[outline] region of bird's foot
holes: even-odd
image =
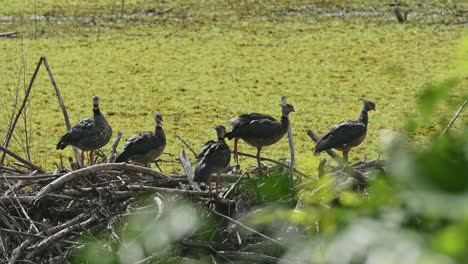
[[[237,165],[231,166],[228,171],[233,171],[231,172],[236,173],[240,171],[240,166],[238,163]]]
[[[260,168],[257,166],[253,171],[257,172],[255,173],[263,174],[265,172],[269,171],[271,168],[271,166],[269,166],[262,162],[261,164],[261,168]]]

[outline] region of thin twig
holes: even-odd
[[[234,184],[231,185],[228,190],[224,193],[222,197],[224,198],[228,198],[227,197],[234,189],[239,183],[242,179],[247,173],[243,173]]]
[[[36,199],[40,199],[46,194],[63,185],[67,182],[79,177],[88,176],[100,172],[107,170],[119,170],[129,172],[133,172],[140,173],[151,176],[159,178],[167,178],[167,176],[154,170],[147,168],[135,165],[124,163],[110,163],[106,164],[99,164],[84,168],[74,171],[68,173],[64,175],[50,183],[42,189],[36,194]]]
[[[17,34],[19,32],[15,31],[11,31],[13,32],[6,32],[0,33],[0,38],[13,36]]]
[[[109,156],[108,161],[107,163],[111,163],[114,162],[115,158],[114,155],[115,157],[116,150],[121,138],[123,134],[123,133],[119,131],[116,136],[112,144]]]
[[[4,147],[0,145],[0,150],[3,151],[3,155],[8,154],[16,159],[25,165],[29,168],[33,170],[36,170],[43,173],[46,172],[42,168],[28,161],[17,154]]]
[[[200,186],[199,188],[198,184],[194,184],[193,179],[194,175],[191,167],[190,162],[184,149],[182,151],[179,155],[179,160],[187,176],[189,183],[193,189],[193,190],[198,191],[200,191]]]
[[[333,150],[329,149],[330,150],[326,150],[326,153],[330,155],[334,160],[340,164],[341,164],[345,163],[344,159],[337,155]],[[314,142],[318,142],[320,139],[320,137],[316,134],[315,134],[313,130],[309,130],[307,133],[307,134]]]
[[[285,247],[282,243],[261,233],[249,227],[242,223],[216,211],[211,209],[209,209],[210,211],[211,212],[219,216],[224,218],[233,223],[247,230],[260,236],[265,239],[270,241],[282,247]]]
[[[73,225],[62,230],[58,232],[53,235],[46,238],[42,240],[34,246],[33,245],[34,250],[31,251],[26,257],[26,259],[31,259],[49,245],[55,241],[63,237],[72,231],[78,228],[84,228],[91,224],[91,223],[97,219],[97,216],[93,216],[88,219],[82,222],[75,225]]]
[[[39,230],[27,213],[24,207],[23,207],[21,202],[18,198],[12,187],[8,181],[7,180],[7,185],[8,185],[10,190],[18,204],[21,210],[21,211],[26,218],[30,223],[32,227],[33,227],[36,232],[37,233],[41,232]]]
[[[188,145],[188,143],[178,135],[176,133],[175,137],[181,141],[189,150],[193,153],[194,157],[197,157],[197,153],[189,146],[191,145]]]
[[[288,139],[290,150],[290,155],[289,174],[289,178],[290,188],[293,188],[294,180],[293,175],[295,160],[295,156],[293,138],[291,125],[289,125],[288,128]],[[282,102],[283,107],[284,106],[287,104],[287,100],[285,96],[282,96],[281,100]]]
[[[26,105],[33,84],[41,65],[42,61],[42,56],[38,61],[37,65],[26,91],[22,104],[19,109],[17,114],[14,119],[11,125],[9,126],[8,131],[2,145],[3,147],[8,148],[10,140],[13,134],[13,132],[20,117]],[[3,165],[5,157],[5,153],[3,153],[0,161],[0,165]]]
[[[464,108],[468,101],[468,99],[464,101],[464,102],[459,108],[451,120],[448,125],[444,130],[441,135],[441,136],[445,136],[443,135],[448,131],[460,114]]]
[[[49,78],[55,90],[56,95],[62,111],[64,117],[67,130],[71,130],[71,126],[66,108],[63,101],[59,88],[53,76],[51,69],[45,56],[42,56],[41,59],[44,63],[44,67],[45,66],[48,73]],[[81,167],[83,166],[83,162],[79,153],[78,149],[74,146],[72,146],[75,156],[76,159],[78,163]]]
[[[65,174],[66,173],[60,173],[58,174],[37,174],[29,176],[25,176],[7,175],[2,175],[0,178],[0,180],[32,180],[30,181],[45,179],[56,178],[61,176]]]
[[[283,167],[289,168],[290,167],[286,164],[282,162],[269,158],[264,157],[260,157],[261,160],[264,161],[268,161],[277,165],[279,165]],[[294,172],[299,175],[303,177],[310,178],[310,176],[305,173],[300,171],[295,168],[293,168]],[[243,156],[254,158],[258,158],[254,155],[248,154],[249,153],[238,152],[238,155]]]

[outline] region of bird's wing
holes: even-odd
[[[77,142],[84,138],[86,138],[92,134],[93,134],[93,129],[95,125],[94,123],[94,119],[91,117],[83,119],[79,122],[68,131],[64,136],[64,141],[69,142]]]
[[[363,123],[355,121],[343,121],[336,125],[331,128],[317,143],[316,149],[319,151],[336,147],[351,143],[354,140],[366,133],[366,127]]]
[[[197,162],[201,160],[206,154],[212,146],[214,144],[216,144],[216,142],[212,140],[211,140],[207,142],[201,149],[197,156]]]
[[[128,152],[129,155],[142,154],[144,154],[152,150],[157,147],[157,139],[155,135],[151,132],[141,132],[130,137],[126,142],[122,151],[123,152]]]
[[[239,127],[247,124],[255,120],[264,120],[277,121],[276,119],[271,116],[263,114],[257,113],[248,113],[233,118],[229,120],[228,119],[228,123],[235,127]]]
[[[236,129],[237,131],[237,135],[240,137],[244,136],[256,138],[261,138],[268,137],[277,133],[281,133],[281,124],[279,121],[266,119],[260,119],[258,120],[252,120],[247,123],[243,126]]]
[[[227,144],[213,141],[211,141],[204,145],[201,151],[197,157],[197,166],[203,166],[207,164],[214,166],[226,166],[229,164],[231,152],[229,147]]]

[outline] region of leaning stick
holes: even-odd
[[[130,164],[122,163],[109,163],[107,164],[101,164],[95,165],[70,172],[66,174],[55,180],[47,185],[36,194],[36,201],[42,198],[46,194],[58,188],[68,182],[74,179],[81,177],[90,175],[94,173],[101,172],[107,170],[119,170],[129,172],[140,173],[152,176],[158,178],[167,178],[167,176],[161,173],[151,169],[143,167]]]
[[[193,190],[200,191],[198,184],[194,184],[193,179],[194,175],[191,167],[190,162],[184,149],[179,155],[179,160],[186,174],[190,185],[192,186]]]
[[[454,116],[451,120],[448,125],[444,130],[441,135],[441,136],[445,136],[444,135],[450,128],[458,117],[465,106],[467,104],[468,100],[468,99],[464,101],[464,102],[457,111]]]
[[[290,150],[290,155],[289,174],[289,178],[290,188],[292,188],[294,183],[293,175],[295,159],[294,147],[292,131],[291,126],[289,123],[288,130],[288,139]],[[282,102],[283,107],[284,106],[287,104],[286,97],[284,96],[282,96],[281,100]]]
[[[260,156],[262,157],[259,158],[263,161],[268,161],[277,165],[290,168],[289,167],[289,166],[284,163],[281,162],[276,160]],[[294,172],[299,175],[303,177],[310,178],[310,176],[305,173],[300,171],[295,168],[293,168]],[[253,155],[246,153],[241,152],[237,152],[239,156],[244,156],[252,158],[258,158],[254,155]]]
[[[72,226],[66,228],[58,232],[53,235],[46,238],[40,241],[40,242],[33,246],[33,250],[27,254],[26,258],[27,260],[31,259],[36,255],[39,253],[49,245],[75,230],[76,229],[80,228],[84,228],[86,227],[96,220],[98,218],[95,216],[93,216],[88,219],[82,222]]]
[[[108,163],[113,163],[115,159],[115,155],[117,147],[121,138],[123,134],[123,133],[119,131],[116,136],[111,147],[111,150],[109,156]]]
[[[18,32],[16,31],[12,31],[10,32],[6,32],[0,33],[0,38],[2,38],[16,35]]]
[[[336,161],[340,164],[345,163],[344,159],[343,159],[336,154],[333,150],[326,150],[327,154],[328,154]],[[307,133],[307,134],[314,142],[318,142],[320,139],[321,138],[317,135],[311,130],[310,129]]]
[[[22,104],[19,109],[18,112],[13,121],[9,127],[8,131],[2,145],[3,147],[7,148],[9,145],[10,140],[13,134],[13,132],[20,117],[26,105],[31,89],[36,77],[41,65],[42,61],[42,57],[41,57],[38,62],[35,70],[28,86],[26,90],[24,98]],[[0,165],[4,165],[3,164],[5,157],[5,152],[4,152],[0,161]]]
[[[3,154],[8,154],[16,159],[28,167],[33,170],[37,170],[37,171],[42,173],[46,172],[40,167],[28,161],[17,154],[4,147],[0,145],[0,150],[3,151]]]
[[[150,186],[135,184],[127,185],[126,184],[125,189],[131,193],[136,191],[151,192],[159,192],[176,195],[180,195],[192,197],[208,197],[210,193],[200,191],[184,190],[169,188]],[[94,187],[96,188],[88,187],[83,187],[78,191],[73,189],[67,190],[69,189],[63,191],[66,195],[74,197],[81,197],[86,196],[86,192],[91,192],[95,190],[99,191],[112,190],[112,187]],[[120,194],[127,193],[126,191],[113,191],[114,194]]]
[[[282,247],[284,247],[284,245],[280,242],[279,241],[269,237],[240,222],[229,217],[214,210],[210,209],[209,208],[210,212],[211,212],[219,216],[224,218],[233,223],[247,230],[260,236],[265,239],[270,241]]]
[[[187,142],[178,135],[176,133],[175,137],[181,141],[193,154],[196,158],[197,157],[197,153],[193,150]]]
[[[42,60],[47,71],[51,82],[54,87],[57,98],[64,116],[65,122],[68,131],[71,129],[71,125],[69,119],[63,100],[58,86],[54,78],[51,70],[46,57],[42,55],[41,60]],[[83,162],[79,153],[78,149],[74,146],[72,146],[75,156],[75,157],[77,161],[81,168],[83,166]]]

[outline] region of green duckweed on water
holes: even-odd
[[[0,39],[1,59],[0,69],[1,139],[5,136],[14,102],[15,88],[19,87],[21,99],[40,56],[46,56],[59,86],[72,124],[92,114],[91,98],[94,93],[100,96],[102,109],[115,132],[122,131],[125,139],[135,133],[154,129],[153,112],[164,113],[164,128],[168,136],[167,152],[176,156],[184,147],[174,136],[178,134],[197,150],[208,140],[215,137],[214,127],[239,114],[254,111],[280,117],[280,97],[284,94],[297,110],[291,117],[299,170],[314,171],[319,159],[311,154],[314,144],[305,133],[309,128],[322,134],[339,121],[358,118],[363,97],[375,101],[378,109],[370,114],[369,131],[365,142],[349,154],[352,161],[361,160],[365,155],[376,157],[380,151],[380,135],[389,130],[400,130],[405,127],[407,118],[415,116],[417,96],[427,87],[451,77],[460,78],[460,83],[450,91],[449,103],[437,111],[437,117],[414,135],[416,141],[431,135],[445,126],[466,95],[467,71],[458,64],[467,55],[457,52],[467,41],[467,14],[456,10],[467,10],[467,4],[460,1],[449,4],[438,1],[428,1],[419,5],[414,1],[404,1],[405,10],[410,10],[407,23],[399,24],[393,13],[392,1],[372,1],[362,5],[359,1],[321,1],[316,4],[305,4],[300,1],[126,1],[123,18],[120,13],[120,1],[65,1],[51,0],[38,2],[32,1],[9,1],[0,6],[0,32],[19,31],[18,37]],[[72,150],[55,151],[56,142],[65,131],[63,117],[45,69],[41,68],[31,93],[26,119],[19,122],[11,148],[25,157],[24,123],[28,126],[32,162],[51,170],[61,155],[72,156]],[[288,142],[284,139],[277,144],[263,149],[262,155],[274,158],[289,157]],[[240,151],[255,153],[253,148],[241,142]],[[179,166],[162,164],[165,171],[180,170]],[[245,169],[256,162],[252,158],[241,161]],[[162,159],[171,160],[173,156],[163,154]],[[110,143],[103,150],[108,153]]]

